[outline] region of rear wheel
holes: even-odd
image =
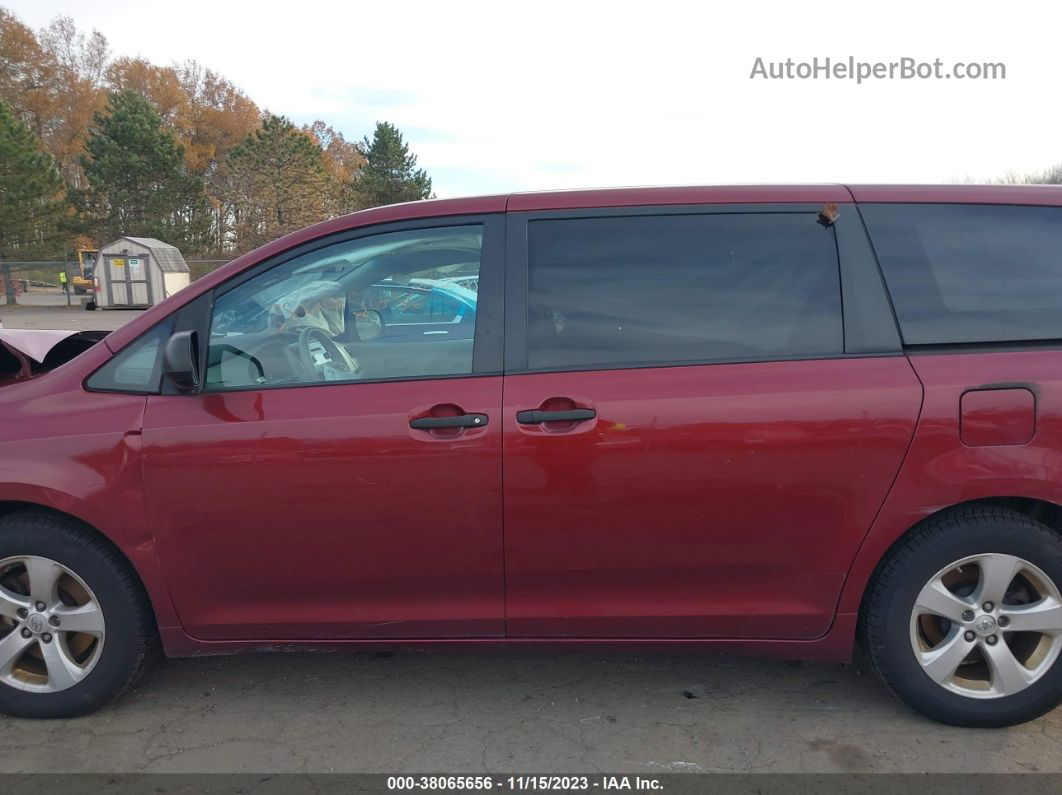
[[[112,546],[71,522],[47,514],[19,513],[0,519],[0,712],[21,717],[69,717],[93,711],[121,693],[135,681],[154,646],[155,630],[146,598],[131,566]]]
[[[889,687],[910,706],[936,720],[963,726],[1005,726],[1039,717],[1062,701],[1062,591],[1062,539],[1049,528],[1017,512],[1002,508],[972,507],[936,517],[911,533],[890,553],[872,582],[862,617],[863,635],[873,666]]]

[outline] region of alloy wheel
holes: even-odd
[[[90,588],[72,570],[53,560],[37,556],[19,556],[0,559],[0,682],[20,690],[43,693],[58,692],[74,686],[88,675],[99,660],[105,637],[105,623],[102,608]]]
[[[1012,695],[1033,685],[1051,669],[1062,647],[1062,597],[1056,584],[1040,569],[1022,558],[998,552],[965,557],[941,569],[919,592],[910,618],[910,635],[913,653],[927,676],[943,688],[969,698],[998,698]]]

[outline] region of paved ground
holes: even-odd
[[[39,297],[32,293],[20,295],[20,306],[10,307],[0,304],[0,318],[5,328],[22,329],[115,330],[139,314],[139,310],[108,310],[86,311],[77,306],[70,307],[30,302]]]
[[[58,288],[39,288],[35,287],[26,292],[19,294],[17,300],[20,305],[33,306],[67,306],[67,295]],[[80,305],[81,296],[71,293],[69,302],[74,305]]]
[[[114,707],[77,721],[34,722],[0,718],[0,772],[647,772],[692,771],[851,772],[995,772],[1062,771],[1062,710],[1030,724],[1007,730],[963,730],[936,725],[908,711],[859,667],[680,655],[522,654],[410,653],[393,654],[258,655],[167,661]]]
[[[263,655],[167,661],[115,706],[78,721],[34,722],[0,718],[0,772],[331,772],[630,772],[713,771],[828,772],[931,771],[992,772],[1062,771],[1062,710],[1031,724],[1007,730],[975,731],[938,726],[908,711],[857,665],[790,665],[776,661],[668,655],[410,654]],[[126,323],[137,313],[24,306],[0,311],[8,328],[111,329]]]

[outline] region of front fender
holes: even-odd
[[[156,613],[160,627],[178,624],[166,587],[146,511],[142,478],[140,429],[145,402],[144,396],[84,392],[78,382],[66,387],[55,373],[32,381],[6,387],[0,399],[0,503],[43,507],[72,517],[88,525],[110,540],[127,558],[142,580]]]

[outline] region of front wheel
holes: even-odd
[[[1062,591],[1062,540],[1056,532],[1016,511],[992,507],[972,507],[937,516],[912,532],[891,551],[871,583],[862,616],[863,639],[874,668],[889,687],[911,707],[936,720],[960,726],[991,727],[1011,725],[1036,718],[1062,702]]]
[[[31,512],[13,514],[0,519],[0,712],[19,717],[55,718],[76,716],[95,710],[121,693],[134,682],[155,644],[155,629],[145,595],[129,563],[111,545],[72,522],[51,515]]]

